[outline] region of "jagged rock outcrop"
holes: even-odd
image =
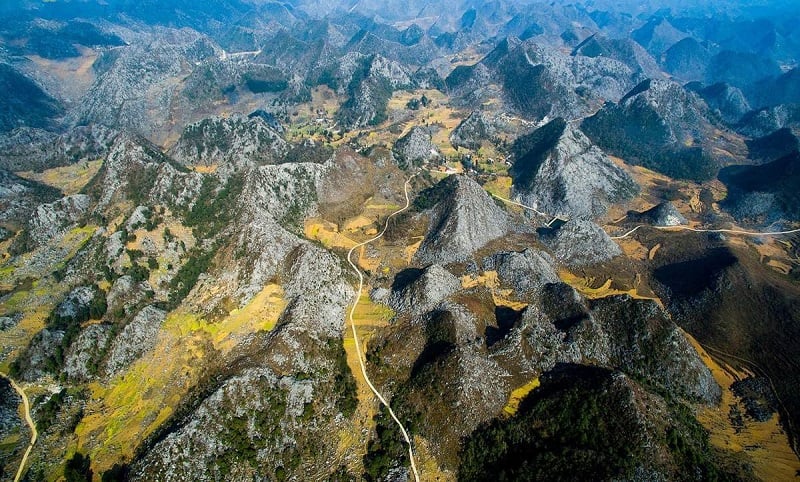
[[[663,76],[655,60],[644,48],[632,40],[611,38],[598,34],[592,34],[573,49],[572,56],[578,55],[595,58],[601,56],[619,61],[631,68],[634,72],[638,72],[649,78],[657,78]]]
[[[622,158],[631,163],[641,165],[676,178],[703,180],[709,179],[715,175],[719,164],[709,153],[708,141],[712,128],[706,118],[707,107],[694,95],[673,82],[648,79],[639,84],[629,92],[616,104],[608,103],[594,115],[585,119],[581,125],[582,131],[605,151]]]
[[[338,121],[348,128],[352,128],[379,124],[385,120],[388,101],[394,90],[412,86],[411,75],[401,64],[389,60],[379,55],[363,56],[359,54],[352,54],[341,59],[339,70],[342,78],[346,79],[348,100],[343,104],[336,115]]]
[[[550,229],[540,235],[541,240],[554,254],[557,259],[572,267],[577,267],[595,264],[607,261],[622,254],[620,247],[613,241],[605,231],[595,224],[587,220],[573,219],[556,228]]]
[[[387,301],[388,305],[398,312],[422,314],[434,308],[438,303],[446,298],[451,294],[461,289],[461,283],[458,278],[441,266],[434,264],[420,272],[415,271],[406,273],[410,279],[396,278]]]
[[[711,461],[697,462],[697,452],[688,453],[668,442],[670,436],[678,436],[685,443],[701,448],[704,457],[713,457],[700,424],[685,415],[687,407],[668,400],[649,389],[635,377],[613,369],[572,364],[562,364],[540,378],[541,384],[520,407],[516,416],[496,420],[476,431],[464,440],[464,457],[459,473],[463,478],[478,480],[497,477],[506,480],[587,478],[609,480],[622,477],[640,480],[670,480],[681,477],[684,467],[716,473],[720,471]],[[584,424],[564,423],[564,419],[575,413],[580,414]],[[564,463],[550,465],[553,459]],[[570,449],[580,445],[580,452]]]
[[[238,115],[224,118],[214,117],[186,126],[181,136],[169,152],[170,156],[182,165],[193,166],[217,166],[217,172],[222,176],[241,169],[269,163],[276,163],[288,151],[288,146],[281,136],[260,117],[247,118]]]
[[[97,201],[94,211],[101,212],[113,204],[126,199],[140,205],[148,201],[157,204],[169,204],[175,206],[190,206],[195,200],[202,185],[203,175],[186,169],[178,165],[147,140],[137,137],[124,134],[116,138],[100,171],[84,190]]]
[[[15,171],[40,170],[72,164],[84,160],[94,160],[103,158],[118,132],[102,126],[94,125],[76,127],[62,134],[29,127],[22,127],[0,135],[0,168]]]
[[[480,323],[472,312],[460,304],[445,302],[424,318],[424,346],[416,361],[407,385],[408,394],[402,404],[409,406],[428,406],[422,415],[421,432],[435,442],[440,459],[445,463],[451,463],[458,450],[461,439],[501,410],[507,400],[506,393],[510,391],[509,374],[497,361],[487,356],[484,347],[474,341],[482,336]],[[435,398],[438,402],[434,404],[424,402]]]
[[[101,72],[79,105],[69,116],[72,124],[79,125],[95,123],[133,131],[152,139],[160,139],[168,133],[171,108],[177,93],[174,84],[182,76],[188,74],[186,67],[216,55],[219,48],[203,35],[188,28],[184,29],[158,29],[153,36],[145,35],[128,45],[115,50],[111,65]]]
[[[109,324],[92,324],[85,328],[72,343],[65,357],[63,371],[69,379],[80,382],[91,380],[98,372],[99,359],[110,341],[112,328]]]
[[[514,179],[513,196],[521,203],[535,208],[550,215],[565,219],[576,218],[594,218],[605,214],[609,205],[632,197],[639,191],[636,183],[627,173],[617,166],[579,130],[566,123],[563,119],[558,118],[515,142],[513,149],[517,157],[511,170]]]
[[[82,218],[89,210],[91,203],[90,197],[82,194],[67,196],[53,203],[40,204],[33,213],[28,225],[28,233],[37,245],[42,245],[62,234]]]
[[[602,99],[619,99],[643,77],[619,60],[601,57],[569,56],[530,40],[523,42],[515,38],[508,38],[503,41],[477,65],[457,67],[447,78],[446,83],[456,103],[475,107],[497,95],[497,89],[492,85],[497,85],[507,105],[524,117],[538,120],[559,117],[575,119],[589,112],[592,104]]]
[[[60,191],[49,186],[20,177],[11,172],[0,169],[0,222],[22,227],[26,225],[31,215],[39,205],[56,201],[61,195]]]
[[[500,252],[484,259],[483,264],[484,271],[497,271],[498,277],[502,284],[511,287],[516,296],[526,297],[536,292],[546,284],[558,282],[559,278],[555,268],[556,261],[546,252],[530,248],[520,252]]]
[[[155,347],[159,330],[166,317],[166,312],[153,306],[147,306],[136,314],[114,340],[109,350],[105,371],[109,377],[113,377],[142,355]]]
[[[742,118],[736,128],[737,131],[752,137],[762,137],[783,128],[796,128],[800,127],[800,104],[794,104],[792,105],[781,105],[759,109],[748,113]]]
[[[517,322],[504,337],[490,347],[493,357],[514,373],[545,373],[561,363],[595,363],[603,366],[616,367],[635,377],[646,377],[652,382],[668,390],[710,405],[717,403],[721,395],[719,387],[697,353],[680,330],[657,304],[648,300],[635,300],[625,295],[608,297],[589,302],[567,285],[560,282],[544,285]]]
[[[447,178],[434,187],[440,200],[431,210],[429,229],[414,258],[421,263],[435,263],[444,264],[466,260],[470,255],[490,241],[506,234],[510,228],[509,217],[474,180],[464,176],[455,175]]]
[[[410,129],[408,133],[396,141],[393,148],[395,154],[403,165],[407,165],[427,161],[439,157],[438,151],[432,142],[432,134],[430,128],[424,127],[416,126]]]
[[[449,139],[451,144],[457,148],[461,147],[472,150],[480,149],[482,141],[491,139],[496,134],[496,130],[492,122],[485,113],[478,111],[473,111],[467,118],[460,122],[458,126],[451,132]]]
[[[662,227],[685,225],[689,223],[686,219],[671,202],[665,201],[643,212],[629,211],[625,220],[636,223],[645,223],[654,226],[664,226]]]
[[[736,124],[745,114],[751,110],[749,103],[740,89],[731,86],[725,83],[718,83],[696,91],[703,99],[711,110],[711,113],[716,115],[725,122],[732,125]]]

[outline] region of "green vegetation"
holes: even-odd
[[[334,352],[335,367],[334,370],[334,382],[333,384],[336,396],[337,407],[345,417],[350,418],[355,411],[358,401],[356,383],[351,371],[347,363],[347,356],[341,341],[330,339],[329,346]]]
[[[183,299],[187,296],[196,283],[200,275],[208,270],[214,255],[216,251],[212,250],[203,252],[197,248],[194,248],[189,252],[187,261],[178,271],[174,277],[170,282],[170,296],[168,304],[168,309],[173,309],[178,306]]]
[[[408,463],[408,455],[402,434],[385,407],[381,406],[375,417],[376,427],[376,438],[369,441],[366,454],[363,459],[365,472],[364,477],[368,482],[383,480],[396,464],[404,465]]]
[[[67,389],[63,389],[59,392],[54,394],[36,410],[36,427],[39,432],[44,432],[53,424],[60,409],[65,400],[67,392]]]
[[[615,381],[616,375],[604,369],[585,367],[571,367],[568,375],[557,375],[524,399],[516,416],[503,420],[498,419],[477,430],[463,443],[459,476],[463,480],[600,480],[631,479],[639,466],[656,468],[681,480],[719,480],[720,474],[714,464],[707,434],[685,406],[668,402],[668,416],[661,418],[666,425],[661,429],[653,427],[654,435],[671,452],[672,466],[656,460],[648,449],[649,439],[641,424],[635,401],[631,401],[632,389]]]
[[[236,213],[236,201],[242,191],[244,181],[241,173],[230,177],[224,187],[219,188],[219,182],[214,176],[206,176],[203,180],[198,196],[192,208],[186,215],[186,225],[194,228],[194,234],[197,239],[208,239],[215,236],[232,221]]]
[[[90,467],[91,462],[89,456],[85,456],[77,451],[67,462],[65,469],[64,475],[66,482],[92,482],[93,472]]]

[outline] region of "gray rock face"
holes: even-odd
[[[39,129],[25,127],[0,135],[0,168],[15,171],[38,170],[51,168],[70,164],[83,160],[91,160],[103,158],[118,133],[111,129],[97,125],[75,127],[64,134],[59,134]]]
[[[540,44],[533,40],[522,42],[511,38],[502,42],[476,66],[456,69],[447,79],[447,83],[456,102],[476,107],[496,94],[487,84],[500,84],[505,102],[522,116],[538,120],[562,117],[573,119],[580,117],[591,111],[591,104],[602,99],[619,99],[634,85],[643,78],[641,74],[618,60],[602,57],[571,56]]]
[[[121,308],[128,309],[139,304],[147,297],[146,292],[153,289],[147,281],[136,284],[129,275],[118,277],[107,293],[107,300],[108,310],[112,312]]]
[[[465,306],[451,302],[444,302],[424,318],[426,338],[423,353],[417,361],[418,367],[410,382],[411,392],[410,398],[429,400],[436,399],[437,403],[431,404],[423,416],[423,433],[434,439],[443,453],[455,453],[458,448],[458,441],[482,423],[492,418],[500,411],[507,401],[507,393],[511,390],[508,371],[495,358],[487,356],[483,344],[475,341],[482,335],[479,321]]]
[[[64,332],[59,330],[54,330],[44,329],[35,335],[29,344],[24,353],[20,358],[24,358],[25,362],[21,367],[20,374],[21,379],[27,381],[33,381],[39,379],[47,373],[49,362],[55,355],[57,350],[61,345],[64,336]]]
[[[622,254],[620,247],[598,226],[590,221],[575,219],[567,222],[558,228],[542,235],[541,239],[553,252],[559,260],[572,267],[580,267],[607,261]]]
[[[751,108],[742,91],[738,88],[729,85],[725,83],[718,83],[705,88],[698,91],[699,95],[705,100],[711,111],[728,124],[736,124]]]
[[[492,123],[483,112],[477,111],[473,111],[470,115],[459,124],[452,132],[450,136],[450,142],[455,147],[461,147],[472,150],[476,150],[480,148],[482,140],[487,140],[496,134],[496,130]]]
[[[22,313],[17,313],[12,315],[0,317],[0,331],[5,331],[10,329],[17,325],[21,321],[22,317]]]
[[[5,378],[0,379],[0,437],[5,438],[9,436],[18,428],[25,423],[18,415],[19,405],[22,401],[20,396]]]
[[[412,86],[411,74],[400,64],[379,55],[374,55],[367,57],[360,54],[351,53],[340,58],[338,77],[344,82],[340,85],[348,85],[349,100],[341,106],[336,118],[348,128],[353,128],[376,124],[384,121],[386,106],[393,90]],[[360,71],[364,74],[357,79],[353,74]],[[354,79],[359,81],[354,84]]]
[[[633,197],[639,189],[635,182],[627,173],[617,166],[579,130],[568,124],[562,119],[556,119],[515,143],[515,150],[527,151],[516,160],[511,173],[515,179],[513,195],[522,204],[534,207],[546,213],[563,219],[580,218],[591,219],[605,214],[609,205]]]
[[[607,103],[593,115],[584,119],[581,124],[581,130],[594,142],[606,151],[624,159],[631,164],[641,165],[675,178],[698,180],[707,180],[715,176],[723,156],[713,149],[718,140],[713,134],[714,128],[707,118],[708,108],[698,96],[674,82],[663,80],[648,79],[640,83],[624,96],[617,104]]]
[[[79,105],[69,116],[74,126],[94,123],[119,127],[155,139],[169,131],[170,108],[176,99],[175,81],[182,75],[187,75],[186,66],[216,55],[218,47],[201,34],[190,29],[159,29],[151,35],[146,33],[131,41],[130,45],[117,49],[111,65],[100,74]]]
[[[115,339],[110,348],[106,366],[106,372],[110,378],[124,369],[143,354],[152,349],[156,345],[158,332],[166,316],[166,312],[152,306],[146,306],[125,327]]]
[[[711,374],[685,336],[656,303],[648,300],[633,300],[626,295],[603,298],[592,303],[593,314],[600,322],[609,339],[617,341],[611,344],[611,359],[628,373],[640,376],[646,376],[668,390],[711,405],[719,403],[721,396],[721,390]],[[657,362],[657,368],[653,369],[654,362]]]
[[[454,275],[441,266],[434,264],[425,269],[417,278],[402,286],[393,286],[392,291],[388,298],[387,304],[392,307],[395,311],[421,314],[430,310],[451,294],[461,289],[461,283]]]
[[[275,162],[287,152],[288,146],[279,133],[272,128],[260,117],[249,118],[238,115],[225,118],[214,117],[186,126],[180,138],[170,151],[170,155],[179,163],[189,166],[204,166],[217,165],[217,173],[222,176],[244,168]]]
[[[415,126],[404,136],[397,140],[394,146],[394,153],[399,157],[403,164],[409,164],[421,161],[428,161],[440,156],[432,141],[432,135],[429,128]]]
[[[665,201],[644,212],[629,211],[627,215],[627,219],[632,222],[638,222],[650,224],[656,226],[676,226],[689,224],[686,219],[671,202]]]
[[[300,381],[288,376],[277,376],[269,367],[247,369],[227,380],[194,411],[187,423],[168,435],[132,466],[132,480],[161,480],[165,481],[200,480],[215,480],[223,473],[232,480],[240,480],[252,476],[253,465],[257,466],[262,474],[271,474],[279,467],[288,467],[289,456],[299,450],[298,439],[302,436],[307,447],[314,446],[317,451],[312,458],[333,456],[319,424],[328,430],[336,425],[330,418],[320,421],[312,419],[313,424],[301,419],[305,407],[315,401],[315,383],[310,380]],[[249,441],[256,449],[244,460],[242,454],[237,452],[231,434]],[[307,438],[319,438],[316,444],[309,443]],[[222,461],[226,461],[226,468],[222,469]]]
[[[441,189],[441,201],[433,208],[428,232],[414,258],[421,263],[435,263],[444,264],[465,260],[473,253],[487,243],[504,235],[510,230],[508,216],[473,179],[463,176],[450,176],[438,184],[436,189]]]
[[[681,331],[653,301],[635,300],[627,296],[614,296],[588,302],[569,286],[561,282],[545,286],[533,299],[519,321],[504,338],[490,348],[495,358],[512,371],[542,373],[552,369],[558,363],[588,363],[619,368],[629,374],[647,378],[665,389],[708,404],[717,404],[722,393],[710,372]]]
[[[83,193],[65,197],[53,203],[39,205],[34,212],[29,223],[29,234],[38,245],[42,245],[64,233],[71,226],[78,221],[88,212],[91,202],[91,198]]]
[[[354,293],[352,287],[344,281],[344,273],[338,260],[333,254],[308,244],[301,244],[288,258],[293,261],[286,274],[290,280],[284,287],[285,298],[291,307],[290,309],[293,328],[302,330],[324,339],[340,336],[343,330],[347,304],[353,299]]]
[[[105,348],[110,340],[111,325],[103,324],[94,324],[85,328],[72,343],[65,357],[63,371],[71,380],[78,381],[87,381],[93,378],[97,371],[98,357]]]
[[[203,175],[196,172],[183,172],[178,170],[158,148],[144,139],[124,134],[119,136],[111,147],[102,169],[89,189],[98,199],[96,210],[101,212],[113,203],[122,200],[149,201],[155,204],[169,204],[183,207],[190,206],[196,198],[202,183]]]
[[[754,137],[761,137],[769,135],[779,129],[787,127],[794,128],[800,127],[800,106],[796,105],[780,105],[769,107],[750,112],[743,117],[736,129],[742,133]]]
[[[39,204],[56,201],[62,195],[58,190],[20,177],[11,172],[0,169],[0,222],[12,223],[21,227],[25,226],[31,214]]]
[[[95,290],[87,286],[82,286],[76,288],[69,292],[65,298],[54,310],[54,315],[60,318],[69,319],[79,319],[88,317],[89,307],[95,295]]]
[[[484,270],[496,270],[500,280],[504,285],[511,286],[518,296],[529,296],[540,289],[546,284],[558,282],[559,278],[555,268],[556,262],[548,253],[532,249],[527,249],[521,252],[506,252],[498,253],[484,259],[483,266]]]

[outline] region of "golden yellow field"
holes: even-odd
[[[66,195],[71,195],[80,192],[96,174],[102,165],[103,160],[96,160],[92,161],[81,161],[71,165],[49,169],[41,172],[27,171],[17,173],[19,176],[46,184],[59,189]]]

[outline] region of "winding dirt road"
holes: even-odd
[[[764,232],[729,229],[709,229],[693,228],[686,226],[656,226],[643,224],[635,227],[621,236],[611,236],[611,239],[617,240],[626,238],[645,226],[665,231],[689,231],[701,233],[725,233],[752,236],[772,236],[793,234],[800,232],[800,228],[791,230],[781,231]],[[552,220],[545,225],[549,227],[558,218],[542,212],[534,208],[503,197],[492,193],[488,193],[492,196],[508,204],[514,205],[533,212],[541,216]],[[624,216],[614,222],[619,222],[625,219]]]
[[[387,409],[391,417],[399,428],[408,447],[408,452],[411,468],[416,482],[419,482],[419,477],[414,456],[412,443],[407,430],[394,413],[390,405],[373,384],[368,375],[354,320],[354,314],[358,303],[361,297],[363,290],[364,279],[361,271],[353,261],[352,256],[356,249],[371,243],[383,237],[389,226],[390,220],[397,215],[407,210],[410,206],[410,200],[408,191],[411,180],[417,175],[415,173],[405,181],[404,188],[404,193],[406,200],[405,206],[389,215],[386,219],[383,230],[377,235],[370,239],[355,245],[349,251],[347,257],[347,261],[358,276],[359,280],[357,293],[349,314],[349,318],[359,363],[363,376],[371,390],[379,400]]]
[[[30,414],[30,404],[27,396],[23,389],[11,378],[5,374],[0,372],[0,377],[8,380],[14,390],[18,392],[23,402],[25,420],[31,431],[31,439],[27,448],[21,461],[15,477],[14,482],[21,480],[27,460],[34,446],[38,436],[36,426]]]
[[[728,229],[705,229],[693,228],[685,226],[663,226],[639,225],[624,234],[620,236],[612,236],[611,239],[623,239],[634,233],[639,229],[643,227],[650,227],[664,231],[689,231],[701,233],[725,233],[752,236],[770,236],[794,234],[800,232],[800,228],[791,230],[783,231],[762,232],[754,231],[748,231]]]

